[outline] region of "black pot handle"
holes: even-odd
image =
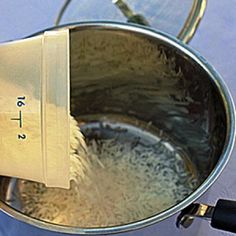
[[[214,209],[211,221],[211,225],[214,229],[215,228],[236,233],[236,201],[234,201],[219,199]]]
[[[177,219],[177,226],[180,227],[188,228],[196,217],[201,218],[202,218],[209,221],[212,227],[218,229],[231,232],[236,233],[236,201],[219,199],[215,207],[207,205],[201,204],[196,203],[192,204],[181,212]]]

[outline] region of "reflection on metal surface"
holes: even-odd
[[[137,229],[161,221],[185,208],[203,194],[213,183],[222,171],[229,159],[235,136],[235,117],[233,101],[221,78],[204,60],[185,45],[162,33],[156,33],[145,28],[112,23],[88,23],[70,26],[71,54],[71,110],[74,117],[95,116],[100,120],[109,115],[118,116],[126,116],[133,120],[137,120],[146,124],[151,124],[150,129],[155,130],[161,130],[168,136],[170,143],[174,143],[179,152],[187,154],[187,159],[196,170],[196,175],[201,184],[198,188],[182,201],[176,205],[162,212],[142,220],[124,225],[109,227],[85,228],[47,223],[16,210],[7,204],[8,194],[12,181],[6,178],[0,178],[0,207],[9,214],[28,223],[47,229],[61,232],[95,234],[109,234]]]
[[[131,7],[128,0],[114,0],[112,1],[127,19],[128,22],[130,22],[148,26],[161,30],[165,32],[170,33],[186,43],[190,41],[194,35],[203,16],[207,5],[207,0],[190,0],[193,2],[192,5],[191,10],[188,10],[188,15],[186,19],[184,17],[184,12],[176,14],[176,18],[172,23],[168,17],[165,19],[166,21],[162,27],[160,22],[164,20],[162,15],[158,11],[157,7],[167,12],[170,11],[170,12],[166,14],[174,14],[176,10],[173,2],[160,2],[160,4],[157,0],[155,5],[155,1],[146,3],[152,6],[151,10],[146,10],[146,6],[143,1],[143,5],[142,14],[134,13],[134,9],[133,2]],[[64,16],[67,9],[73,2],[72,0],[65,0],[65,1],[59,12],[54,25],[58,26],[61,22],[63,16]],[[108,20],[113,16],[110,9],[110,6],[103,17]],[[169,30],[169,24],[174,25],[174,28],[178,29],[180,33]],[[188,9],[186,2],[182,2],[180,9],[184,8]],[[179,28],[178,23],[180,16],[183,18],[181,28]],[[90,8],[93,8],[93,5],[97,5],[90,0],[91,4]],[[155,16],[156,23],[154,25],[152,18]],[[77,15],[82,14],[79,7]],[[88,14],[86,18],[89,19],[91,16]],[[166,9],[165,3],[170,9]],[[75,2],[79,6],[80,2]],[[78,19],[74,18],[75,23]],[[102,4],[107,4],[107,1]],[[123,21],[120,18],[119,21]]]

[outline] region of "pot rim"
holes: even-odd
[[[30,37],[40,34],[47,30],[52,30],[65,28],[73,29],[78,27],[82,29],[114,29],[141,34],[158,39],[170,45],[179,50],[202,68],[203,68],[217,88],[219,93],[222,98],[225,109],[226,110],[227,126],[226,138],[222,153],[217,164],[210,174],[206,179],[195,191],[182,201],[174,206],[158,214],[142,220],[118,226],[93,228],[83,228],[59,225],[32,218],[12,208],[0,200],[0,209],[8,215],[26,223],[48,230],[65,233],[86,234],[108,234],[124,232],[139,229],[159,222],[177,213],[185,208],[201,196],[217,179],[225,167],[230,158],[233,149],[235,138],[235,109],[233,100],[228,89],[223,80],[216,70],[208,63],[206,59],[197,52],[179,40],[168,34],[160,31],[149,28],[150,27],[139,26],[132,24],[120,23],[108,21],[91,21],[89,22],[81,22],[63,25],[58,27],[53,27],[32,35]]]

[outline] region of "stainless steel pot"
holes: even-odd
[[[9,200],[12,194],[16,192],[18,182],[14,179],[1,177],[0,182],[0,206],[3,211],[21,221],[46,229],[59,232],[86,234],[110,234],[138,229],[161,221],[185,209],[179,219],[180,223],[187,226],[195,214],[203,216],[213,216],[216,209],[191,204],[203,194],[214,182],[223,170],[230,157],[233,146],[235,134],[235,111],[233,101],[227,88],[219,75],[209,63],[196,52],[181,42],[164,33],[139,26],[105,22],[91,22],[70,25],[59,27],[58,30],[65,27],[70,29],[71,57],[71,106],[72,114],[76,116],[92,116],[96,115],[97,119],[101,119],[108,114],[121,116],[138,120],[143,123],[151,123],[152,128],[161,130],[174,140],[178,147],[188,153],[189,160],[195,168],[200,184],[189,196],[174,206],[162,212],[139,221],[118,226],[101,228],[87,228],[59,225],[33,218],[21,212],[21,202],[13,203]],[[170,69],[166,71],[166,64]]]

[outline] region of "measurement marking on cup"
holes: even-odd
[[[18,121],[19,123],[19,128],[23,128],[23,114],[22,110],[17,111],[19,112],[19,113],[18,117],[11,118],[12,121]],[[25,96],[21,96],[23,97],[17,97],[16,105],[19,109],[20,108],[26,105],[25,100],[26,100]],[[26,139],[26,134],[19,134],[17,135],[18,139]]]
[[[19,117],[15,118],[11,118],[11,120],[15,121],[19,121],[19,127],[22,128],[23,126],[23,120],[22,115],[22,111],[19,111]]]

